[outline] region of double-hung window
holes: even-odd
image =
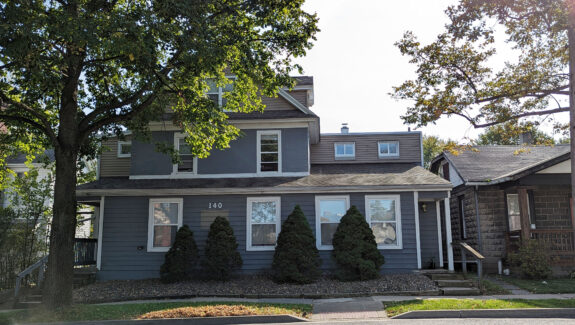
[[[217,85],[214,79],[208,79],[207,82],[209,89],[207,93],[208,97],[216,104],[220,107],[224,107],[226,104],[226,98],[224,98],[224,93],[233,91],[233,83],[229,83],[222,87]],[[228,76],[227,78],[233,81],[235,77]]]
[[[334,143],[335,158],[338,159],[354,159],[355,157],[355,143],[353,142],[347,142],[343,143]]]
[[[281,223],[281,202],[279,197],[257,197],[257,198],[247,198],[247,241],[246,249],[255,251],[258,250],[274,250],[275,248],[277,237],[280,231]]]
[[[378,158],[394,157],[398,157],[399,155],[399,142],[397,141],[382,141],[378,142]]]
[[[508,217],[509,231],[514,231],[521,230],[521,226],[519,200],[519,194],[507,194],[507,207]]]
[[[117,156],[119,158],[124,158],[131,157],[131,141],[118,141]]]
[[[183,173],[188,174],[196,174],[197,170],[197,159],[192,153],[191,146],[186,142],[185,138],[185,134],[179,133],[175,134],[174,146],[178,153],[180,162],[178,164],[174,164],[173,171],[174,174],[179,174]]]
[[[183,199],[179,198],[164,198],[160,199],[150,199],[149,204],[148,242],[147,249],[150,252],[167,252],[175,240],[176,231],[183,225],[183,214],[182,210],[183,206]]]
[[[257,131],[257,163],[258,173],[264,173],[268,172],[277,173],[281,172],[281,132],[278,130],[274,130],[270,131]]]
[[[316,196],[315,200],[316,216],[316,241],[318,249],[325,249],[323,250],[333,249],[332,240],[334,234],[339,224],[340,220],[350,207],[349,196]]]
[[[383,195],[379,196],[365,196],[366,214],[367,222],[369,223],[374,235],[379,248],[386,249],[401,249],[402,247],[400,197],[399,195]]]

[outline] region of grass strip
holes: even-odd
[[[305,304],[285,304],[234,302],[167,302],[162,303],[115,304],[111,305],[75,305],[55,311],[49,311],[42,308],[2,313],[0,315],[0,325],[20,323],[56,322],[73,321],[118,320],[161,318],[201,317],[220,316],[261,315],[279,315],[284,314],[302,317],[310,317],[313,306]]]
[[[483,300],[479,299],[427,299],[423,300],[414,300],[395,302],[385,302],[384,307],[389,317],[397,316],[397,315],[412,311],[431,310],[463,310],[496,309],[510,309],[533,308],[575,308],[575,299],[539,299],[535,300],[517,299],[504,299],[506,300],[494,299]]]
[[[520,279],[512,277],[504,277],[503,280],[507,282],[529,291],[533,293],[545,294],[560,293],[575,293],[575,279],[558,279],[536,280]]]

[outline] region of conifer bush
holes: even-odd
[[[384,263],[384,258],[379,251],[372,231],[364,217],[355,206],[352,206],[341,219],[333,238],[333,257],[338,266],[336,273],[337,278],[342,281],[364,280],[377,278],[379,275],[379,269]]]
[[[205,256],[202,264],[205,276],[212,279],[224,281],[229,280],[234,269],[241,267],[243,262],[240,254],[237,250],[238,245],[232,228],[228,220],[225,218],[218,216],[211,225],[206,244],[205,251]]]
[[[272,264],[272,269],[274,280],[281,283],[286,282],[304,284],[310,283],[317,279],[321,272],[320,268],[321,262],[313,233],[311,228],[304,214],[299,205],[296,205],[293,211],[282,225],[280,234],[279,234]]]
[[[165,256],[165,260],[160,269],[161,282],[168,283],[183,281],[189,279],[198,261],[198,249],[194,239],[193,233],[187,225],[184,225],[177,231],[174,243]]]

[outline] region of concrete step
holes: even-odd
[[[458,273],[440,273],[436,274],[431,274],[429,275],[431,279],[435,281],[440,280],[464,280],[464,278],[462,274]]]
[[[43,303],[40,301],[19,301],[14,303],[14,309],[23,309],[34,308],[38,307]]]
[[[462,287],[466,288],[475,286],[475,282],[471,280],[435,280],[436,284],[440,287]]]
[[[477,288],[472,288],[452,287],[443,287],[442,290],[444,296],[471,296],[480,295],[480,290]]]

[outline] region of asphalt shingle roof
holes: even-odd
[[[554,146],[475,146],[470,149],[460,151],[458,155],[447,152],[444,154],[465,182],[486,182],[511,176],[544,163],[555,158],[562,156],[568,156],[570,149],[569,145],[558,145]]]
[[[302,177],[269,177],[235,178],[191,179],[147,179],[131,180],[127,178],[102,178],[97,181],[81,185],[76,188],[80,191],[126,189],[173,189],[196,188],[258,188],[293,189],[308,187],[322,187],[331,188],[335,187],[390,186],[415,187],[439,187],[447,189],[451,188],[451,184],[445,180],[419,166],[406,166],[402,168],[395,166],[393,172],[381,173],[369,172],[364,168],[363,173],[359,172],[351,173],[351,169],[346,173],[317,173]]]

